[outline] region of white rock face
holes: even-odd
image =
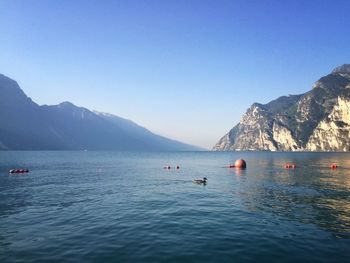
[[[273,138],[277,143],[279,147],[280,150],[287,151],[298,151],[302,150],[293,136],[290,130],[289,130],[285,127],[282,126],[275,123],[274,122],[273,129]]]
[[[312,134],[306,146],[306,150],[311,151],[350,151],[350,145],[349,141],[350,137],[350,100],[348,99],[338,97],[337,102],[332,111],[327,117],[327,118],[320,122]]]
[[[267,117],[266,115],[266,111],[258,105],[253,104],[252,106],[242,117],[239,124],[236,127],[236,131],[230,132],[220,139],[218,143],[214,146],[214,150],[222,151],[227,150],[234,150],[238,151],[243,150],[253,150],[259,149],[267,151],[276,151],[277,148],[271,134],[270,129],[270,123],[266,121]]]
[[[264,105],[256,103],[252,105],[242,117],[239,123],[234,127],[223,137],[219,141],[213,148],[213,150],[223,151],[227,150],[242,151],[325,151],[350,151],[350,64],[345,64],[335,69],[332,73],[321,78],[313,84],[313,89],[301,95],[295,95],[283,96]]]
[[[229,134],[228,132],[227,134],[223,136],[215,146],[215,148],[219,150],[220,149],[221,151],[225,151],[230,150],[230,145],[231,147],[230,143]]]

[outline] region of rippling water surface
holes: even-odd
[[[160,153],[81,152],[0,152],[0,262],[248,262],[350,262],[350,154],[342,153],[224,153],[216,152]],[[248,169],[241,171],[222,167],[241,157],[247,161]],[[6,172],[10,169],[19,167],[29,168],[31,172],[27,174],[11,175]],[[208,184],[204,186],[192,183],[193,178],[208,177]],[[299,165],[297,169],[286,170],[282,166],[287,162],[293,162]],[[180,165],[180,170],[162,168],[166,165]],[[340,167],[336,170],[330,170],[329,165],[335,161]]]

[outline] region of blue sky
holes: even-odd
[[[157,133],[189,143],[209,148],[222,136],[239,121],[240,117],[253,102],[265,103],[282,95],[303,93],[311,89],[313,82],[339,65],[350,62],[350,1],[332,0],[327,1],[315,0],[272,1],[176,0],[153,1],[149,0],[99,1],[30,1],[0,0],[0,72],[16,80],[29,97],[40,104],[57,104],[65,100],[95,110],[111,113],[134,121]]]

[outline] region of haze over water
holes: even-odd
[[[346,262],[350,256],[350,162],[348,153],[264,153],[193,152],[147,153],[95,152],[0,152],[0,262],[9,262],[177,262]],[[222,167],[241,157],[247,160],[248,168],[242,171]],[[6,172],[13,167],[27,167],[32,171],[27,174],[11,175]],[[193,184],[193,178],[208,177],[207,186]],[[287,162],[294,162],[301,168],[287,170],[282,167]],[[163,170],[164,165],[180,166],[180,170]],[[337,162],[340,168],[334,171],[329,168],[330,162]]]

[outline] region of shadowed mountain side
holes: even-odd
[[[26,96],[15,81],[1,74],[0,77],[0,149],[5,150],[102,150],[147,151],[177,151],[199,150],[200,148],[162,137],[154,134],[142,127],[130,121],[108,114],[103,114],[91,111],[85,108],[78,107],[69,102],[64,102],[58,105],[48,106],[39,106]]]
[[[14,80],[8,78],[3,75],[0,75],[0,149],[31,149],[35,150],[44,149],[64,149],[64,146],[59,144],[59,141],[57,140],[47,124],[48,118],[37,104],[27,97]]]
[[[167,149],[187,151],[198,150],[203,150],[202,148],[182,143],[153,133],[145,128],[138,125],[130,120],[124,119],[114,115],[106,113],[94,112],[101,117],[113,124],[119,129],[129,135],[134,137],[140,143],[148,147],[156,147],[160,150]]]

